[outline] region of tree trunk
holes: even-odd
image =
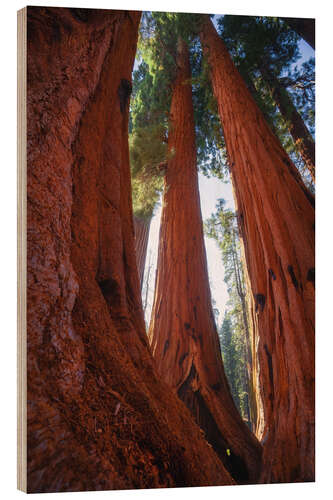
[[[315,19],[305,18],[283,18],[284,20],[291,28],[294,31],[310,45],[315,50]]]
[[[168,146],[170,156],[166,173],[160,234],[156,284],[154,301],[149,332],[151,347],[159,370],[165,381],[176,389],[179,396],[186,404],[205,433],[207,438],[231,474],[239,482],[256,481],[260,460],[260,445],[241,418],[234,404],[224,372],[211,301],[204,244],[197,174],[195,136],[189,57],[186,43],[178,41],[178,73],[173,86]]]
[[[143,288],[143,282],[145,267],[146,258],[151,218],[147,220],[138,218],[139,217],[134,216],[135,243],[136,256],[138,269],[139,273],[140,287]]]
[[[128,147],[128,112],[131,75],[135,53],[140,12],[28,7],[28,291],[28,368],[27,425],[28,445],[28,492],[47,492],[222,484],[232,484],[233,480],[205,441],[187,409],[157,376],[146,338],[135,253]]]
[[[273,73],[263,66],[261,66],[260,71],[270,90],[272,96],[282,116],[287,124],[289,131],[305,165],[309,171],[314,183],[315,181],[315,143],[302,118],[295,107],[287,91],[280,83]]]
[[[255,308],[253,314],[256,327],[255,332],[260,365],[260,382],[265,413],[264,460],[262,482],[314,481],[314,203],[313,198],[304,185],[297,170],[266,123],[233,63],[224,44],[209,19],[202,16],[201,41],[210,66],[211,76],[225,137],[236,198],[239,224],[245,249],[245,253]]]

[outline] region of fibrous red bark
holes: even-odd
[[[151,218],[147,219],[142,219],[134,215],[135,242],[135,246],[137,262],[138,269],[141,289],[142,289],[147,251]]]
[[[181,39],[178,45],[177,66],[177,76],[173,85],[168,142],[169,158],[165,178],[155,293],[149,334],[152,351],[160,372],[165,381],[177,390],[179,396],[189,408],[223,463],[238,482],[256,482],[260,466],[260,445],[241,418],[234,404],[224,371],[211,302],[204,243],[197,174],[194,120],[192,98],[191,75],[187,45]]]
[[[260,368],[260,382],[265,415],[264,448],[262,482],[314,481],[314,208],[313,197],[305,187],[295,167],[266,123],[233,63],[223,43],[209,19],[205,17],[202,24],[201,41],[210,66],[211,77],[223,128],[229,159],[237,204],[239,224],[243,240],[254,305],[253,315]]]
[[[232,480],[202,436],[186,408],[157,376],[146,338],[135,255],[127,134],[128,126],[128,104],[140,13],[135,12],[28,7],[28,367],[28,492],[45,492],[217,484],[233,484]]]

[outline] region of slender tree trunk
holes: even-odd
[[[155,296],[149,332],[151,347],[162,377],[177,390],[179,397],[184,401],[205,433],[208,440],[232,475],[239,482],[256,481],[260,462],[260,445],[241,418],[233,402],[229,387],[225,376],[211,302],[204,243],[197,174],[194,120],[192,99],[191,78],[188,49],[184,42],[178,41],[178,73],[173,88],[170,116],[170,128],[168,145],[170,156],[166,173],[160,234]]]
[[[139,275],[140,285],[142,290],[145,267],[146,258],[151,218],[147,220],[138,218],[139,217],[134,216],[135,242],[135,246],[137,263]]]
[[[284,18],[285,22],[302,38],[315,50],[315,19],[301,18]]]
[[[227,147],[237,205],[239,224],[243,240],[254,305],[253,317],[255,324],[255,333],[260,365],[260,382],[265,413],[264,459],[262,482],[314,481],[314,205],[313,198],[304,185],[297,170],[266,123],[233,63],[224,44],[207,16],[202,16],[201,41],[210,66],[213,88],[217,101]]]
[[[28,353],[27,416],[28,454],[28,492],[48,492],[222,484],[232,484],[233,480],[203,438],[199,429],[182,403],[157,376],[146,338],[135,253],[128,147],[128,115],[131,74],[135,55],[140,12],[28,7],[28,242],[28,282],[27,297]]]
[[[273,74],[273,73],[262,66],[260,70],[264,79],[268,85],[273,98],[279,110],[287,125],[296,147],[300,154],[312,178],[313,182],[315,182],[315,143],[302,118],[295,107],[286,89],[282,87],[278,79]]]

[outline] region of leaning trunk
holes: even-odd
[[[305,187],[296,169],[265,121],[233,63],[224,44],[208,17],[202,17],[201,41],[210,66],[211,76],[225,137],[236,198],[239,224],[243,240],[254,305],[253,318],[260,365],[260,381],[265,414],[264,459],[262,481],[269,482],[314,481],[314,202],[312,196]]]
[[[151,218],[147,219],[142,219],[134,215],[135,244],[136,256],[137,264],[139,275],[140,284],[141,290],[143,286],[143,282],[145,267],[146,258]]]
[[[140,13],[135,12],[28,7],[28,305],[28,387],[27,405],[28,461],[28,492],[48,492],[221,484],[232,484],[232,479],[205,441],[186,408],[156,375],[146,338],[135,255],[128,147],[128,114],[131,74],[135,53]]]
[[[170,129],[168,142],[169,158],[165,179],[155,295],[149,332],[151,347],[159,370],[164,380],[177,390],[178,395],[186,404],[205,433],[206,437],[234,478],[239,482],[256,481],[260,460],[260,445],[241,418],[234,404],[224,372],[211,302],[203,235],[203,229],[199,197],[190,68],[187,45],[181,40],[178,45],[178,72],[173,88],[170,116]]]
[[[312,178],[313,182],[315,182],[315,143],[302,118],[295,107],[286,89],[282,87],[277,78],[268,70],[264,67],[261,67],[261,73],[269,88],[272,96],[288,128],[289,132],[293,139],[295,146],[301,157]]]

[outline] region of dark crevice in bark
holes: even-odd
[[[315,281],[315,268],[310,268],[308,271],[307,276],[307,280],[313,283],[314,285]]]
[[[122,113],[124,113],[127,107],[128,101],[132,91],[132,87],[131,83],[127,80],[122,78],[118,88],[118,94],[120,105],[120,109]]]
[[[293,284],[296,289],[297,291],[299,287],[298,279],[297,281],[297,279],[292,265],[288,265],[287,269]]]

